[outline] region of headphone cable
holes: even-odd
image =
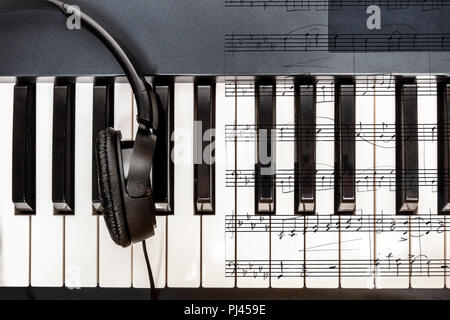
[[[148,274],[150,283],[150,300],[157,300],[158,298],[158,296],[156,290],[153,276],[151,266],[149,260],[146,245],[145,239],[143,242],[142,240],[142,246],[145,259],[147,267]]]

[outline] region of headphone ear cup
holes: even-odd
[[[108,128],[99,132],[96,143],[98,181],[100,201],[103,208],[103,215],[106,225],[111,237],[115,243],[123,247],[128,247],[131,243],[127,222],[125,215],[122,196],[120,167],[118,157],[121,156],[121,150],[118,150],[118,145],[117,141],[119,133],[112,128]]]

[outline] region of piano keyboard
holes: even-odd
[[[450,244],[446,214],[450,213],[449,155],[450,85],[438,78],[410,77],[361,76],[341,79],[326,78],[304,81],[270,79],[258,80],[214,81],[208,78],[189,82],[154,81],[161,107],[158,149],[151,177],[158,216],[156,234],[147,244],[157,287],[254,288],[442,288],[450,283],[447,268]],[[148,287],[147,271],[140,243],[124,249],[113,244],[99,212],[93,142],[98,131],[108,126],[121,130],[124,139],[132,139],[137,129],[135,104],[130,86],[113,78],[70,80],[41,78],[0,81],[0,132],[4,154],[0,161],[0,287]]]

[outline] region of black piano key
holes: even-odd
[[[355,88],[353,84],[342,84],[336,86],[335,121],[335,211],[339,214],[352,214],[355,209],[355,118]]]
[[[28,85],[16,85],[14,91],[13,131],[13,143],[12,176],[12,200],[15,205],[16,213],[21,214],[34,214],[36,201],[36,105],[36,89],[34,84]]]
[[[196,120],[194,150],[195,154],[194,175],[194,192],[195,212],[198,214],[214,214],[215,169],[214,162],[212,161],[214,154],[208,153],[208,150],[212,151],[210,144],[211,142],[211,137],[204,134],[209,130],[215,128],[215,85],[195,85],[195,103],[194,120]]]
[[[295,121],[296,137],[295,142],[296,158],[294,180],[295,213],[308,214],[314,213],[315,209],[315,171],[316,166],[315,162],[316,114],[315,98],[316,90],[315,85],[296,85],[295,104]]]
[[[174,202],[174,167],[170,157],[172,153],[173,147],[172,135],[174,130],[174,112],[173,108],[174,102],[174,91],[173,84],[155,84],[155,89],[159,105],[159,120],[158,137],[155,149],[155,153],[151,175],[153,191],[153,199],[155,203],[157,214],[173,214]]]
[[[55,213],[72,214],[75,212],[74,177],[75,133],[75,86],[71,84],[65,85],[55,85],[54,90],[53,127],[53,142],[52,175],[52,200],[54,205]]]
[[[449,129],[450,121],[450,84],[439,84],[438,93],[438,118],[437,122],[438,134],[438,212],[441,214],[450,214],[450,146],[450,127]]]
[[[274,85],[256,85],[255,95],[256,101],[256,117],[257,139],[257,162],[255,166],[255,212],[258,214],[275,214],[275,208],[276,193],[275,189],[275,152],[274,154],[275,144],[274,137],[271,132],[275,125],[275,117],[276,113],[275,104],[275,89]]]
[[[109,127],[114,127],[114,84],[98,84],[94,85],[93,94],[93,112],[92,157],[92,200],[95,213],[101,214],[101,206],[98,191],[98,180],[96,164],[96,150],[95,152],[96,139],[99,132]]]
[[[417,89],[416,84],[405,84],[401,83],[396,86],[396,184],[396,209],[398,214],[410,214],[416,211],[418,204],[419,191],[418,188],[418,142]]]

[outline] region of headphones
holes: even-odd
[[[99,132],[96,142],[96,159],[101,210],[108,230],[113,241],[124,248],[153,236],[156,225],[155,210],[150,183],[150,175],[157,138],[158,120],[158,103],[153,86],[145,80],[144,76],[136,69],[125,52],[106,30],[90,17],[76,8],[57,0],[36,0],[32,3],[57,8],[68,17],[75,13],[79,16],[81,23],[106,45],[121,66],[132,88],[137,106],[137,116],[138,128],[135,141],[122,141],[121,132],[112,128],[108,128]],[[23,7],[20,0],[14,0],[14,9]],[[145,241],[143,244],[145,253]]]

